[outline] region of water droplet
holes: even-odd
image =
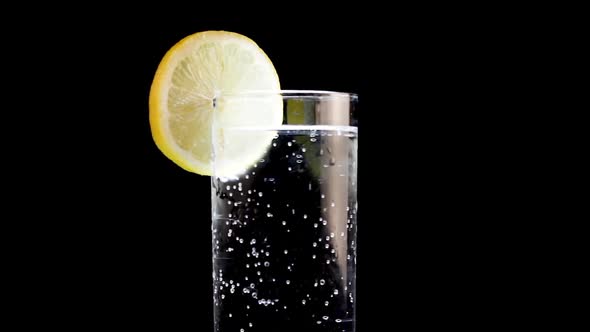
[[[343,232],[341,232],[340,236],[343,237],[345,236],[345,233]]]
[[[265,261],[264,264],[265,267],[269,267],[270,265],[271,264],[267,261]]]
[[[316,281],[314,284],[314,287],[317,287],[318,285],[318,283]]]
[[[326,241],[329,241],[330,237],[331,236],[326,236]]]
[[[226,187],[226,190],[230,190],[231,188],[230,184],[229,186],[228,184]]]
[[[319,224],[315,223],[313,224],[314,228],[317,228],[319,226],[317,225]]]
[[[306,152],[306,148],[302,147],[304,148],[301,148],[302,153],[303,152]]]
[[[325,306],[327,306],[329,305],[329,301],[325,301],[324,305],[325,303]]]
[[[288,250],[284,250],[284,254],[287,255],[288,254]]]
[[[278,146],[277,145],[276,142],[273,142],[272,145],[274,147]]]
[[[252,190],[248,190],[248,194],[252,194]]]
[[[221,299],[224,299],[225,297],[226,296],[222,294],[221,297]]]
[[[324,226],[327,225],[327,220],[324,220],[322,223]]]
[[[320,285],[325,285],[325,280],[324,279],[320,279]]]
[[[250,242],[251,246],[252,245],[256,243],[256,239],[252,239]]]
[[[312,245],[313,247],[317,247],[317,243],[315,242],[313,242]]]
[[[231,318],[233,315],[230,313],[227,315]]]
[[[259,278],[259,282],[261,282],[262,284],[263,280],[262,278],[261,278]]]
[[[282,221],[282,225],[285,226],[286,225],[286,221]]]
[[[260,192],[258,193],[259,197],[262,197],[264,195],[262,194],[264,193]]]
[[[321,198],[324,199],[325,198],[325,194],[321,194]]]
[[[316,254],[312,255],[312,259],[316,259],[316,255],[314,255]]]
[[[301,301],[304,306],[306,304],[306,300],[304,299]]]
[[[336,288],[333,293],[334,295],[338,295],[339,293],[339,292]]]
[[[239,241],[239,243],[243,243],[244,241],[244,240],[240,238]]]
[[[329,265],[331,261],[328,259],[326,260],[326,264],[328,264]]]
[[[335,202],[331,202],[331,207],[335,207]]]
[[[331,239],[332,238],[336,237],[335,236],[335,235],[332,231],[330,234]]]
[[[271,218],[272,216],[273,218],[273,214],[269,212],[267,213],[267,217]]]
[[[316,139],[314,138],[310,138],[311,143],[312,142],[316,142]]]
[[[325,248],[328,249],[329,248],[329,244],[325,244]]]
[[[253,325],[250,321],[249,326],[249,327],[253,327]]]
[[[242,328],[241,327],[240,332],[244,332],[246,331]]]
[[[286,284],[289,285],[290,284],[290,280],[286,280]]]
[[[287,142],[288,147],[289,146],[292,146],[292,143],[291,142]]]

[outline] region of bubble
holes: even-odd
[[[338,323],[342,322],[342,319],[335,319],[335,322]]]
[[[271,264],[267,261],[265,261],[264,264],[265,267],[269,267],[270,265]]]
[[[251,283],[250,286],[250,288],[254,289],[255,288],[255,284],[253,283]]]
[[[323,316],[322,319],[327,320],[330,318],[327,316]]]
[[[316,142],[316,138],[310,138],[311,143],[312,142]]]
[[[324,279],[320,279],[320,285],[325,285],[325,280]]]

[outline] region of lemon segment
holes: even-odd
[[[230,129],[234,127],[276,127],[282,123],[282,102],[278,94],[273,98],[224,98],[223,95],[238,95],[250,91],[278,91],[280,87],[278,76],[271,61],[255,42],[242,35],[225,31],[207,31],[193,34],[181,40],[168,51],[161,61],[154,77],[149,96],[150,124],[152,136],[158,148],[173,162],[188,171],[203,175],[212,175],[215,166],[215,174],[228,176],[242,172],[266,151],[274,134],[270,132],[250,133]],[[215,165],[213,165],[213,153],[215,153]]]

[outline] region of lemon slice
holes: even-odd
[[[245,93],[253,91],[278,91],[280,87],[278,76],[270,60],[254,41],[240,34],[224,31],[204,31],[187,36],[172,47],[161,60],[154,77],[149,96],[149,117],[152,136],[158,148],[173,162],[188,171],[203,175],[214,175],[230,176],[239,174],[256,161],[266,151],[275,133],[270,131],[254,131],[235,130],[231,128],[266,127],[276,127],[282,123],[282,100],[277,93],[274,97],[250,98]],[[240,97],[227,97],[223,96],[244,96]]]

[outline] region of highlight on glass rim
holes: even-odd
[[[357,192],[357,95],[344,92],[304,90],[281,90],[279,77],[270,59],[252,39],[234,32],[222,31],[203,31],[189,35],[172,46],[163,57],[155,73],[149,96],[149,117],[152,136],[158,149],[175,164],[187,171],[211,177],[211,183],[214,329],[221,332],[272,331],[355,331],[356,280]]]

